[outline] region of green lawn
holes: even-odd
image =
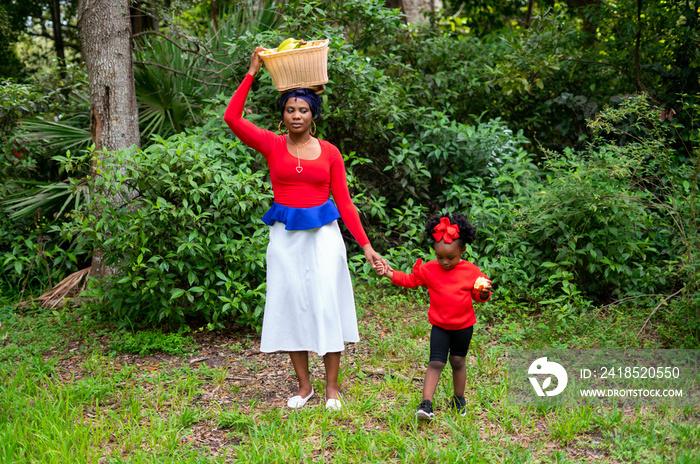
[[[457,416],[445,407],[451,394],[451,372],[447,366],[435,397],[436,419],[430,423],[417,423],[413,414],[420,399],[429,332],[425,292],[386,291],[383,296],[357,291],[361,342],[346,349],[341,374],[344,409],[338,413],[326,412],[318,395],[303,410],[292,412],[283,406],[295,387],[292,368],[284,354],[260,355],[257,334],[240,329],[214,333],[198,330],[177,334],[157,332],[130,333],[94,323],[76,308],[52,312],[38,308],[20,310],[6,305],[0,314],[0,463],[113,463],[326,462],[459,463],[700,463],[699,405],[671,408],[523,407],[508,401],[502,353],[510,347],[632,347],[655,346],[652,328],[642,340],[635,336],[648,314],[616,311],[565,319],[511,311],[492,302],[478,306],[479,322],[468,359],[467,417]],[[311,364],[316,390],[323,392],[323,365],[313,356]]]

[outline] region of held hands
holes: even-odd
[[[366,244],[363,248],[364,253],[367,260],[378,275],[387,275],[384,273],[386,269],[391,269],[387,261],[383,258],[374,250],[370,244]]]
[[[384,260],[384,262],[379,266],[375,269],[378,275],[388,277],[389,279],[393,279],[393,270],[386,260]]]

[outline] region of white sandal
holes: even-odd
[[[308,396],[304,398],[298,395],[292,397],[288,400],[287,405],[289,408],[296,409],[303,407],[307,402],[314,394],[314,391],[312,387],[311,393]]]

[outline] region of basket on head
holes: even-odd
[[[283,92],[298,88],[316,88],[321,87],[328,82],[327,61],[329,39],[310,41],[308,46],[279,52],[275,49],[262,50],[259,54],[272,77],[274,85],[278,91]]]

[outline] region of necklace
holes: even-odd
[[[307,145],[312,139],[313,141],[313,137],[309,137],[309,139],[305,142],[299,146],[290,138],[292,137],[287,136],[288,140],[295,146],[296,151],[296,155],[298,163],[297,162],[296,171],[300,174],[303,170],[303,168],[300,163],[299,151],[299,147],[303,147]]]

